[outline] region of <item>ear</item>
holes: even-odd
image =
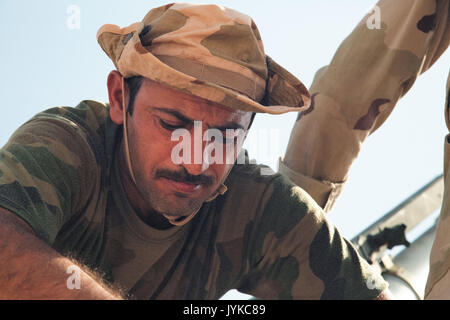
[[[108,92],[110,107],[110,116],[113,122],[119,125],[123,124],[123,103],[122,86],[123,76],[117,71],[115,70],[110,72],[107,79],[107,84]],[[126,83],[124,83],[125,97],[125,105],[128,105],[128,87]]]

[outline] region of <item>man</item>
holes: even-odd
[[[143,299],[217,299],[233,287],[261,299],[382,299],[389,296],[386,283],[357,253],[348,241],[342,238],[308,194],[280,174],[267,174],[267,167],[240,163],[238,155],[255,112],[276,114],[305,110],[309,105],[309,94],[301,82],[265,55],[258,29],[252,19],[236,11],[213,5],[172,4],[151,10],[141,22],[122,29],[113,25],[102,26],[97,35],[100,45],[118,68],[108,76],[109,105],[85,100],[75,108],[55,108],[40,113],[17,130],[0,153],[0,193],[2,249],[0,253],[0,297],[11,299],[112,299],[124,297]],[[81,281],[69,283],[66,271],[77,270],[80,265]]]
[[[365,139],[380,127],[391,113],[399,100],[413,85],[417,77],[430,68],[446,50],[450,42],[450,2],[446,0],[400,0],[396,1],[382,0],[375,5],[380,18],[379,27],[368,28],[374,21],[370,21],[373,12],[364,17],[349,36],[344,40],[332,60],[330,65],[318,71],[311,87],[312,104],[308,110],[300,113],[294,126],[285,157],[280,162],[280,171],[308,192],[325,211],[329,212],[338,197],[347,178],[350,167],[357,156]],[[425,296],[429,298],[439,298],[450,299],[450,276],[448,272],[450,267],[449,234],[450,227],[448,173],[449,141],[447,136],[445,140],[445,159],[444,163],[445,195],[435,242],[432,250],[429,276]],[[450,129],[448,95],[449,97],[450,76],[446,88],[447,97],[445,109],[446,126]]]

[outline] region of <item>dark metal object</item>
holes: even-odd
[[[406,233],[411,230],[440,207],[443,195],[443,177],[441,174],[385,215],[352,239],[352,242],[363,257],[371,263],[382,255],[383,251],[396,245],[406,245],[410,243],[406,240]]]
[[[406,233],[410,231],[438,209],[441,205],[443,196],[443,176],[441,175],[434,179],[403,202],[356,236],[352,241],[359,253],[373,266],[379,269],[383,274],[389,283],[394,296],[403,297],[407,287],[416,299],[422,299],[422,294],[418,293],[424,290],[424,283],[419,283],[415,274],[415,269],[421,270],[428,267],[428,256],[429,252],[424,252],[423,248],[419,250],[418,248],[424,247],[423,238],[427,240],[426,245],[429,250],[431,246],[429,233],[435,229],[433,228],[427,231],[417,240],[410,244],[406,237]],[[400,245],[409,247],[393,258],[385,251]],[[418,287],[423,287],[422,290],[417,290]],[[403,286],[398,284],[403,282]]]
[[[409,300],[419,300],[423,299],[427,279],[429,270],[429,256],[432,246],[437,226],[433,225],[414,241],[408,249],[402,251],[393,258],[389,255],[385,255],[381,260],[384,269],[383,276],[388,283],[391,291],[394,295],[396,299]]]
[[[388,249],[392,249],[394,247],[398,245],[404,245],[408,248],[410,244],[406,238],[405,229],[406,231],[406,224],[401,224],[396,226],[391,227],[387,227],[375,234],[370,234],[366,237],[366,241],[368,246],[371,250],[369,258],[369,262],[373,263],[373,259],[372,254],[377,253],[387,246]]]

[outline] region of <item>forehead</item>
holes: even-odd
[[[242,110],[231,109],[220,104],[186,93],[179,91],[158,83],[146,78],[144,78],[135,100],[140,104],[150,108],[162,108],[177,111],[192,119],[199,120],[219,120],[221,119],[226,120],[241,121],[245,122],[246,119],[251,117],[251,112],[247,112]]]

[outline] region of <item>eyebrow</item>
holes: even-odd
[[[194,120],[186,116],[179,112],[180,111],[170,109],[154,107],[153,109],[169,114],[175,117],[181,121],[187,124],[193,124]],[[238,123],[234,122],[231,122],[223,126],[218,126],[213,128],[220,130],[220,131],[224,131],[227,129],[239,129],[246,130],[243,126]]]

